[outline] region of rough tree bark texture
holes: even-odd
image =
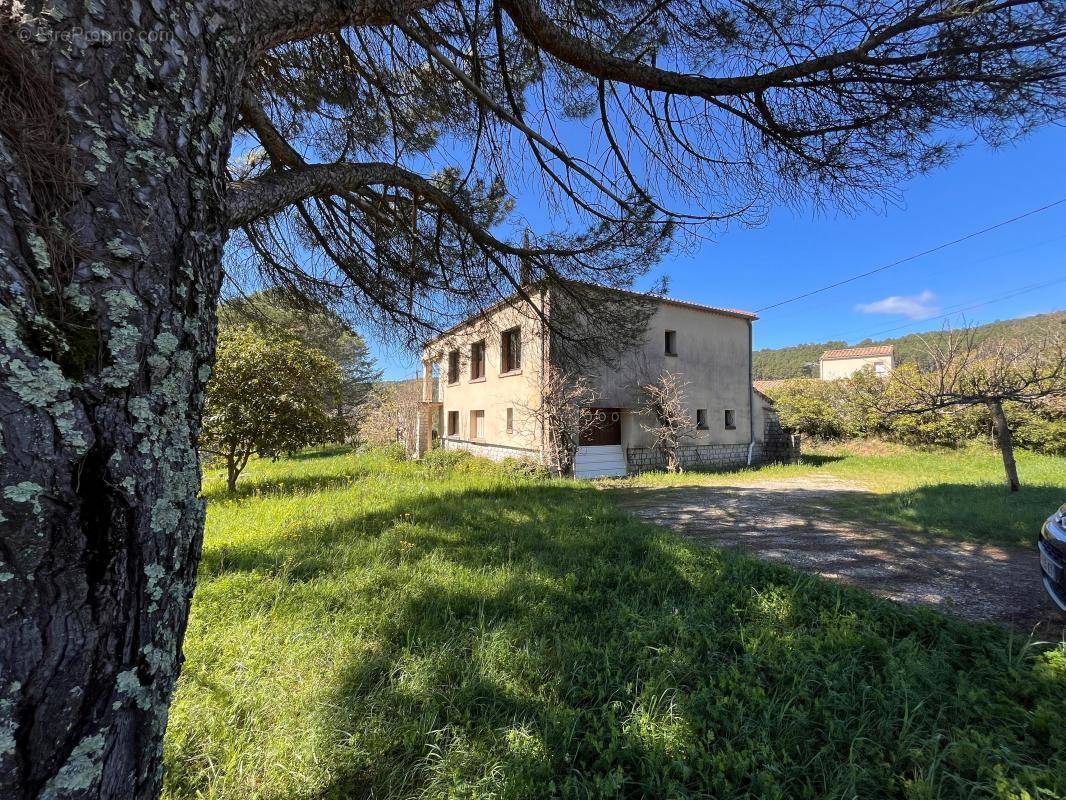
[[[61,124],[70,136],[69,176],[58,196],[35,191],[34,167],[13,135],[0,136],[0,417],[3,421],[0,481],[0,798],[153,797],[159,791],[161,737],[181,656],[180,651],[201,543],[203,516],[195,442],[214,343],[214,314],[225,234],[224,172],[242,69],[236,50],[242,16],[218,3],[64,3],[23,6],[0,3],[0,17],[23,25],[5,27],[0,82],[31,81],[57,97],[59,116],[40,125]],[[17,106],[31,95],[5,92],[5,102]],[[31,53],[41,72],[28,76],[25,54]],[[57,246],[56,228],[66,232],[70,247]],[[22,110],[9,105],[0,117]]]
[[[996,437],[1002,456],[1007,483],[1011,492],[1019,491],[1020,483],[1013,451],[1013,440],[1007,419],[1000,401],[993,401],[987,404],[992,415]]]

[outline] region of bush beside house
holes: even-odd
[[[826,440],[857,438],[879,438],[919,447],[934,446],[955,447],[976,440],[993,441],[991,413],[983,406],[948,408],[915,415],[887,415],[874,408],[873,401],[875,375],[862,371],[851,378],[835,381],[796,379],[779,382],[762,390],[773,399],[783,425],[804,436]],[[1053,455],[1066,455],[1066,399],[1050,398],[1030,405],[1007,403],[1005,407],[1016,445],[1037,452]]]

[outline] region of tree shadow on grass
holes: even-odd
[[[992,627],[961,624],[927,611],[901,607],[785,569],[719,550],[690,547],[663,530],[626,518],[588,487],[547,484],[400,497],[390,507],[230,551],[224,560],[205,554],[208,575],[257,570],[321,594],[341,615],[355,597],[343,574],[369,570],[383,579],[360,590],[388,610],[372,623],[373,652],[353,649],[317,718],[332,781],[321,797],[497,796],[901,796],[917,774],[932,794],[946,795],[1003,785],[1058,794],[1066,791],[1066,764],[1049,737],[1066,696],[1066,682],[1050,668],[1011,654],[1010,635]],[[986,742],[1009,742],[992,752]]]
[[[302,525],[292,531],[249,542],[228,543],[205,548],[199,567],[201,577],[214,577],[225,573],[284,570],[287,578],[305,582],[345,568],[361,566],[350,558],[352,546],[361,541],[376,541],[383,549],[375,555],[393,565],[433,553],[466,564],[518,554],[514,549],[515,536],[521,535],[528,546],[534,546],[542,562],[550,552],[562,570],[570,570],[570,559],[582,556],[580,542],[540,538],[542,529],[559,523],[551,509],[574,508],[578,488],[555,484],[529,489],[502,491],[468,491],[406,497],[378,511],[358,513],[340,517],[324,525]],[[333,485],[330,480],[318,480],[315,488]],[[596,555],[594,549],[582,553],[585,558]],[[614,514],[612,510],[600,508],[600,513]],[[583,492],[582,498],[596,500]],[[418,525],[417,535],[409,532]]]
[[[1066,492],[1060,487],[1041,485],[1023,486],[1019,492],[1009,492],[1005,486],[986,484],[941,483],[925,485],[899,492],[883,493],[862,492],[840,493],[832,500],[833,507],[847,517],[860,522],[890,522],[915,530],[977,543],[1024,547],[1032,547],[1037,538],[1042,524],[1066,499]]]
[[[828,454],[822,454],[802,453],[800,457],[800,464],[818,467],[828,464],[845,460],[845,456]]]
[[[355,481],[377,473],[370,468],[352,465],[339,474],[335,471],[278,478],[267,476],[246,475],[239,478],[235,492],[229,492],[224,480],[211,482],[201,493],[207,501],[233,501],[256,497],[318,491],[345,487]]]
[[[330,445],[311,449],[292,455],[287,455],[285,460],[298,461],[305,461],[350,454],[354,452],[354,448],[349,445]]]

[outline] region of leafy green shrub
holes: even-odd
[[[1053,398],[1041,402],[1030,408],[1020,404],[1011,404],[1005,410],[1012,429],[1015,445],[1050,455],[1066,455],[1066,398]]]
[[[498,465],[504,472],[518,476],[529,477],[550,477],[550,471],[543,465],[531,458],[527,457],[507,457],[498,462]]]
[[[849,418],[849,411],[842,382],[796,379],[769,390],[768,395],[774,400],[782,425],[806,436],[822,439],[838,439],[857,435]]]
[[[473,459],[473,455],[469,451],[458,449],[454,450],[441,448],[437,448],[428,452],[421,458],[420,463],[426,470],[438,473],[450,472],[459,466]]]
[[[832,381],[796,379],[767,390],[766,394],[773,399],[783,425],[806,437],[824,440],[874,437],[917,447],[958,447],[976,441],[990,441],[992,428],[991,414],[983,405],[952,407],[919,414],[888,415],[879,410],[878,402],[890,388],[870,370],[864,370],[847,379]],[[1066,400],[1061,398],[1042,401],[1030,407],[1016,403],[1005,404],[1005,409],[1016,445],[1038,452],[1053,455],[1066,455]]]
[[[407,460],[407,453],[405,443],[397,441],[382,445],[373,445],[364,443],[357,448],[356,453],[376,456],[384,461],[399,462]]]
[[[884,424],[879,433],[886,438],[905,444],[919,447],[930,446],[956,447],[987,437],[990,429],[990,414],[982,407],[961,407],[934,411],[918,415],[897,415],[885,418]]]

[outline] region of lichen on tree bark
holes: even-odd
[[[30,108],[26,92],[4,91],[1,115],[17,113],[31,135],[53,136],[60,125],[67,143],[61,181],[42,192],[37,167],[16,130],[0,138],[0,416],[4,417],[0,501],[4,533],[0,567],[0,797],[155,796],[160,784],[162,731],[181,658],[180,651],[201,543],[203,516],[196,442],[203,388],[212,358],[214,315],[225,236],[224,172],[240,75],[236,49],[241,22],[232,10],[220,5],[92,5],[78,13],[59,2],[3,28],[4,83],[39,87],[57,106]],[[130,36],[102,46],[77,32],[108,31]]]

